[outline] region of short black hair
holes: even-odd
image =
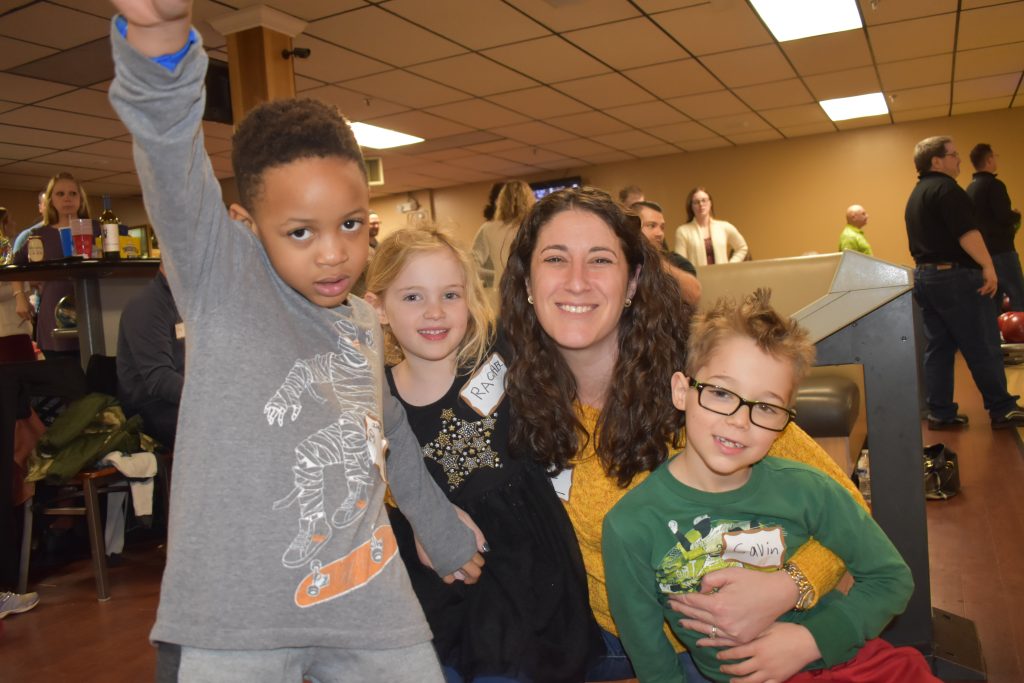
[[[987,143],[979,143],[973,147],[969,155],[972,164],[976,170],[979,170],[993,153],[991,145]]]
[[[301,159],[337,157],[355,162],[365,179],[367,174],[362,152],[348,123],[335,108],[313,99],[284,99],[261,104],[251,110],[240,123],[233,137],[232,164],[242,206],[251,211],[255,199],[261,194],[264,171]]]
[[[647,208],[658,212],[664,214],[664,212],[660,204],[654,202],[645,200],[641,201],[635,202],[628,207],[632,211],[639,213],[639,208]]]

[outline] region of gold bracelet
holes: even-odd
[[[800,569],[796,565],[791,562],[786,562],[783,566],[783,570],[787,573],[794,582],[798,590],[798,597],[793,609],[799,611],[805,611],[811,608],[814,602],[816,595],[816,591],[811,583]]]

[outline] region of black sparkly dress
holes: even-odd
[[[587,664],[604,647],[589,606],[586,577],[572,525],[546,474],[532,459],[515,457],[508,452],[509,402],[504,398],[490,414],[481,415],[459,395],[469,376],[459,375],[443,398],[426,406],[412,406],[401,399],[390,368],[385,372],[393,395],[403,402],[411,426],[421,444],[427,469],[450,500],[468,513],[483,532],[490,548],[480,581],[468,587],[460,582],[448,585],[418,560],[411,527],[399,510],[388,508],[402,557],[434,635],[434,644],[442,664],[455,668],[467,682],[478,675],[502,676],[540,683],[583,682]]]

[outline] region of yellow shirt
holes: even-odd
[[[617,633],[609,608],[601,546],[603,518],[623,495],[646,479],[648,472],[638,473],[627,488],[620,488],[615,478],[608,476],[595,451],[595,428],[600,411],[586,406],[578,406],[581,422],[591,437],[586,445],[572,461],[572,482],[568,501],[565,506],[578,538],[588,578],[591,607],[600,626],[613,634]],[[791,423],[772,445],[768,454],[789,459],[816,467],[844,486],[859,503],[867,507],[859,491],[825,451],[795,424]],[[816,541],[811,541],[798,549],[791,559],[812,583],[818,598],[832,589],[845,572],[845,565],[837,556]]]

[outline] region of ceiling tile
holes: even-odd
[[[542,145],[546,143],[572,138],[574,135],[565,131],[538,121],[495,128],[491,129],[498,134],[530,145]]]
[[[962,80],[986,76],[1015,72],[1020,73],[1024,68],[1024,41],[1010,44],[972,50],[957,51],[955,80]]]
[[[496,156],[520,163],[531,164],[536,164],[542,162],[563,161],[567,158],[561,154],[537,147],[525,147],[494,154]]]
[[[548,119],[547,122],[576,135],[591,137],[598,135],[632,129],[630,125],[617,120],[603,113],[595,111],[591,111]]]
[[[63,164],[88,168],[107,170],[113,172],[119,172],[130,173],[134,172],[134,165],[131,159],[123,159],[114,157],[94,155],[71,151],[60,151],[38,157],[36,160],[44,163]]]
[[[346,81],[343,87],[413,108],[421,108],[466,99],[466,94],[454,89],[431,81],[406,71],[396,69],[391,71]]]
[[[463,124],[472,127],[479,127],[490,128],[496,126],[510,125],[527,121],[527,117],[482,99],[472,99],[441,105],[427,109],[428,112]]]
[[[704,65],[728,86],[737,87],[792,78],[796,76],[782,52],[774,44],[755,47],[707,56],[703,58]]]
[[[659,144],[660,140],[648,134],[638,130],[632,130],[598,136],[594,136],[595,140],[610,147],[621,150],[630,151],[635,148],[640,148],[649,147]]]
[[[33,106],[21,108],[0,114],[0,123],[4,123],[48,130],[61,130],[65,132],[96,137],[114,137],[125,134],[126,130],[122,123],[118,120],[108,119]]]
[[[657,101],[643,103],[605,109],[606,113],[635,127],[642,128],[685,122],[688,118],[666,103]]]
[[[0,159],[12,159],[19,160],[40,158],[52,152],[53,150],[36,146],[5,143],[0,142]]]
[[[505,139],[500,139],[495,141],[466,146],[466,149],[482,154],[491,154],[500,151],[515,148],[523,144],[517,140]]]
[[[891,120],[887,114],[883,115],[873,116],[834,122],[837,127],[841,130],[848,130],[889,124]]]
[[[696,5],[702,4],[708,0],[635,0],[635,3],[644,11],[651,14]]]
[[[879,71],[884,88],[888,91],[949,82],[952,74],[952,53],[946,53],[922,58],[879,64]]]
[[[536,85],[535,81],[478,54],[464,54],[410,67],[411,71],[434,80],[475,95],[480,96],[522,89]]]
[[[76,147],[98,141],[96,137],[77,135],[46,130],[42,130],[10,125],[0,125],[0,142],[15,144],[31,142],[33,146],[46,147],[52,149],[59,149]]]
[[[6,37],[0,37],[0,70],[5,70],[47,56],[56,52],[56,48],[51,48]]]
[[[770,123],[777,128],[789,127],[812,124],[827,124],[831,130],[831,122],[821,107],[817,103],[761,111],[760,113]]]
[[[647,129],[648,133],[671,143],[675,143],[706,138],[713,133],[707,127],[695,121],[681,123],[655,127]]]
[[[568,157],[582,158],[586,155],[600,154],[611,151],[611,148],[588,139],[579,138],[545,144],[546,148],[564,155]]]
[[[483,51],[485,55],[495,60],[544,83],[550,83],[608,72],[608,68],[562,38],[555,36],[526,41]]]
[[[0,186],[13,190],[35,190],[42,186],[45,190],[46,179],[33,176],[28,176],[17,174],[2,173],[0,176]]]
[[[652,17],[694,55],[703,55],[771,43],[773,39],[756,14],[746,2],[709,2],[696,6],[658,14]]]
[[[1004,96],[995,98],[971,100],[966,102],[958,103],[954,103],[952,107],[952,114],[954,115],[1009,108],[1012,100],[1012,96]]]
[[[625,71],[624,75],[636,82],[657,96],[664,99],[721,89],[722,85],[707,69],[694,59],[687,59]]]
[[[797,72],[804,76],[859,67],[872,64],[872,60],[865,33],[862,29],[857,29],[781,43],[781,47],[789,58]]]
[[[577,0],[510,0],[510,4],[518,8],[538,22],[556,32],[562,32],[630,18],[638,16],[639,12],[628,3],[621,0],[587,0],[585,10]]]
[[[556,116],[590,110],[588,106],[546,86],[541,86],[533,88],[491,96],[486,99],[507,108],[538,119],[546,119]]]
[[[722,135],[730,136],[734,134],[742,134],[771,129],[770,125],[757,115],[753,113],[749,113],[704,119],[700,122],[712,130]]]
[[[1024,2],[1017,1],[995,6],[965,11],[961,14],[957,43],[958,50],[964,50],[1021,41],[1021,30],[1024,25]]]
[[[365,6],[364,0],[331,0],[325,3],[321,0],[277,0],[270,2],[266,0],[230,0],[231,5],[240,8],[263,4],[276,5],[277,9],[307,21],[311,21],[335,14]]]
[[[893,110],[891,113],[894,119],[897,123],[916,120],[920,120],[938,118],[944,118],[949,116],[949,105],[939,105],[915,109],[901,110]]]
[[[821,100],[852,96],[881,91],[875,71],[872,67],[863,67],[855,69],[808,77],[804,79],[806,84],[816,98]]]
[[[38,2],[5,14],[0,25],[0,34],[30,42],[35,44],[63,50],[104,37],[108,34],[110,27],[109,21],[77,10],[44,2]]]
[[[957,8],[957,0],[898,0],[894,2],[866,0],[860,0],[861,12],[867,25],[888,23],[945,13],[955,12]]]
[[[988,99],[1006,96],[1013,96],[1021,79],[1021,73],[1014,73],[974,79],[955,81],[953,89],[953,103],[959,103],[974,100]]]
[[[542,168],[552,170],[558,170],[563,169],[576,168],[581,166],[581,161],[573,158],[564,158],[560,160],[537,162],[536,165]]]
[[[110,104],[108,96],[102,92],[90,89],[80,89],[52,98],[38,102],[38,106],[94,116],[113,119],[118,117]]]
[[[717,136],[704,138],[687,142],[680,145],[687,151],[696,151],[717,148],[732,146],[730,142],[724,138]]]
[[[109,171],[82,168],[63,165],[42,163],[34,161],[19,161],[4,167],[5,171],[25,174],[48,179],[63,171],[68,172],[84,183],[97,178],[110,175]],[[46,180],[44,181],[41,190],[45,189]]]
[[[321,87],[327,84],[322,81],[306,77],[299,75],[295,75],[295,86],[297,94],[310,90]]]
[[[929,17],[869,27],[868,31],[871,44],[877,62],[889,62],[949,52],[952,44],[956,23],[956,14],[943,14]]]
[[[14,109],[22,105],[16,104],[18,103],[8,102],[0,100],[0,113]]]
[[[405,66],[465,52],[463,48],[407,21],[374,6],[360,9],[313,22],[306,28],[306,33],[338,45],[342,45],[363,55],[397,66]]]
[[[488,155],[476,155],[478,156],[466,157],[450,161],[450,165],[460,167],[481,171],[497,171],[507,166],[509,161]]]
[[[49,98],[74,89],[70,86],[42,80],[34,79],[0,72],[0,92],[5,100],[23,103],[30,103]]]
[[[744,113],[748,113],[750,109],[732,93],[726,90],[685,97],[673,98],[667,101],[673,106],[679,109],[692,118],[698,119]]]
[[[727,136],[729,140],[736,144],[746,144],[774,140],[778,140],[783,138],[782,134],[777,131],[768,129],[768,130],[751,132],[747,133],[734,133]]]
[[[104,140],[75,148],[75,151],[92,154],[115,157],[125,159],[132,159],[133,146],[130,142],[110,140]]]
[[[796,105],[814,101],[814,99],[802,81],[799,78],[734,89],[735,94],[750,106],[756,109],[765,109]]]
[[[630,149],[630,152],[641,158],[648,158],[676,154],[681,152],[680,148],[668,143],[662,143],[647,147]]]
[[[619,150],[615,150],[607,152],[594,154],[581,157],[586,161],[592,164],[604,164],[634,159],[637,158],[626,152]]]
[[[892,112],[935,106],[948,106],[950,102],[950,87],[946,85],[935,85],[896,91],[889,93],[890,99],[889,107]]]
[[[427,139],[438,138],[468,132],[473,129],[466,126],[420,111],[409,111],[367,120],[368,123],[388,128]]]
[[[344,48],[303,33],[295,38],[293,46],[311,49],[310,58],[293,60],[294,70],[296,74],[328,83],[332,83],[342,79],[350,79],[386,71],[391,68],[388,64],[356,53]]]
[[[109,39],[105,37],[99,38],[10,69],[10,72],[27,77],[76,86],[90,86],[114,77],[114,68]]]
[[[448,161],[469,156],[475,156],[474,152],[468,150],[464,148],[454,148],[450,149],[445,149],[416,155],[414,160]],[[382,153],[387,150],[381,150]]]
[[[830,122],[825,123],[811,123],[779,127],[780,132],[788,138],[834,132],[836,127]]]
[[[302,92],[303,96],[314,98],[336,107],[351,121],[361,121],[369,118],[383,116],[405,110],[409,108],[381,98],[373,97],[338,86],[330,85]]]
[[[475,50],[516,42],[546,35],[548,31],[521,12],[498,0],[433,0],[427,3],[420,0],[393,0],[385,5],[386,9],[401,15],[413,22],[445,36],[458,43]]]
[[[553,87],[596,108],[603,108],[620,106],[654,100],[653,96],[620,74],[612,73],[559,83]]]
[[[689,56],[681,47],[648,18],[637,18],[589,28],[564,34],[565,37],[589,53],[618,70],[627,69],[685,58]]]

